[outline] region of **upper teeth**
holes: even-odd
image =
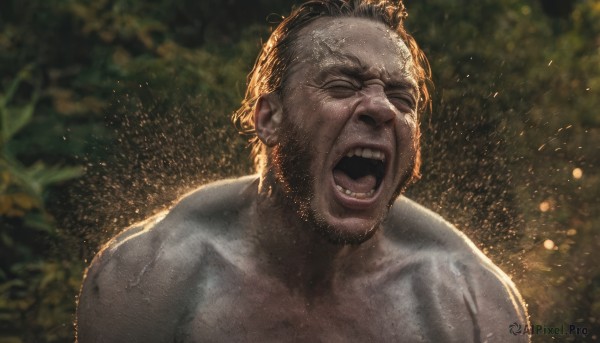
[[[383,161],[385,161],[385,156],[383,152],[379,150],[372,149],[366,148],[355,148],[347,153],[346,156],[348,157],[357,156],[365,158],[375,159]]]

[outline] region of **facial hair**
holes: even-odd
[[[394,201],[403,191],[411,176],[415,163],[414,159],[404,172],[387,207],[371,229],[359,235],[351,235],[336,228],[328,223],[320,213],[311,205],[315,196],[315,179],[311,172],[311,162],[316,159],[316,148],[296,126],[283,119],[279,130],[285,134],[280,137],[280,141],[270,152],[270,168],[282,192],[281,203],[285,206],[292,209],[308,226],[323,236],[333,244],[360,244],[370,239],[381,225]]]
[[[310,222],[311,203],[314,198],[314,192],[311,186],[314,182],[314,178],[310,173],[310,162],[313,157],[312,143],[303,139],[302,140],[297,128],[290,125],[284,120],[280,131],[286,133],[280,138],[280,142],[271,150],[271,167],[277,182],[282,190],[283,196],[282,201],[289,207],[293,208],[296,213],[306,222]]]

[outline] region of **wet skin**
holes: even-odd
[[[273,240],[287,238],[299,246],[306,247],[305,242],[286,232],[286,226],[274,228],[270,237],[256,227],[257,220],[268,220],[268,213],[261,219],[253,218],[258,206],[254,201],[258,187],[257,176],[210,185],[187,197],[157,224],[152,221],[130,229],[114,239],[96,258],[87,273],[78,309],[79,342],[484,342],[510,342],[527,341],[526,336],[512,336],[507,328],[512,322],[525,323],[525,310],[513,283],[460,233],[437,215],[403,197],[399,198],[391,209],[382,228],[367,243],[341,248],[329,246],[344,258],[330,262],[316,249],[307,248],[301,259],[285,250],[291,245],[282,245],[283,251],[272,248]]]
[[[417,120],[418,91],[409,51],[404,43],[384,26],[364,19],[321,19],[305,28],[298,44],[310,48],[301,50],[292,68],[281,96],[270,102],[277,102],[271,108],[284,112],[283,119],[289,128],[272,134],[279,140],[293,128],[309,147],[311,165],[306,167],[308,179],[312,179],[311,200],[307,206],[340,235],[353,240],[358,236],[368,236],[386,214],[388,204],[396,195],[397,189],[412,168],[416,154],[415,139]],[[357,199],[338,191],[332,170],[346,153],[355,148],[367,148],[380,151],[386,156],[385,176],[371,198]],[[362,192],[368,191],[358,186],[354,186]]]
[[[513,283],[459,232],[435,214],[405,198],[395,198],[414,165],[418,96],[412,63],[405,44],[381,24],[361,19],[319,19],[303,29],[300,42],[304,47],[286,80],[288,87],[278,94],[266,94],[259,100],[255,114],[258,137],[269,146],[269,165],[263,174],[210,184],[183,198],[167,215],[132,227],[113,239],[96,257],[87,271],[78,306],[78,338],[80,342],[495,342],[528,341],[526,336],[512,336],[507,329],[512,322],[526,323],[526,311]],[[385,155],[385,173],[376,184],[369,176],[358,182],[334,170],[343,156],[356,147],[377,149]],[[304,144],[297,177],[289,174],[289,153],[281,149],[292,142]],[[373,187],[372,195],[355,196],[338,191],[340,184],[360,194]],[[350,241],[356,244],[341,244],[334,241]]]

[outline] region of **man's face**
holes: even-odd
[[[324,18],[314,22],[302,30],[295,49],[297,53],[281,93],[283,116],[280,142],[272,151],[271,160],[278,180],[288,198],[293,202],[304,219],[320,230],[333,241],[358,243],[370,238],[384,218],[390,206],[412,173],[417,152],[417,102],[419,97],[413,62],[409,51],[398,35],[382,24],[359,18]]]

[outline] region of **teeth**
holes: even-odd
[[[340,192],[345,194],[351,197],[359,199],[364,199],[370,197],[374,194],[375,190],[375,189],[370,190],[369,192],[363,193],[359,193],[353,192],[340,186],[336,184],[336,187]]]
[[[381,160],[379,161],[385,161],[385,156],[383,152],[379,150],[376,150],[367,148],[361,149],[363,148],[355,148],[347,153],[346,156],[349,157],[357,156],[365,158]]]
[[[372,158],[373,156],[372,151],[370,149],[366,148],[364,149],[363,150],[363,157],[366,158]]]

